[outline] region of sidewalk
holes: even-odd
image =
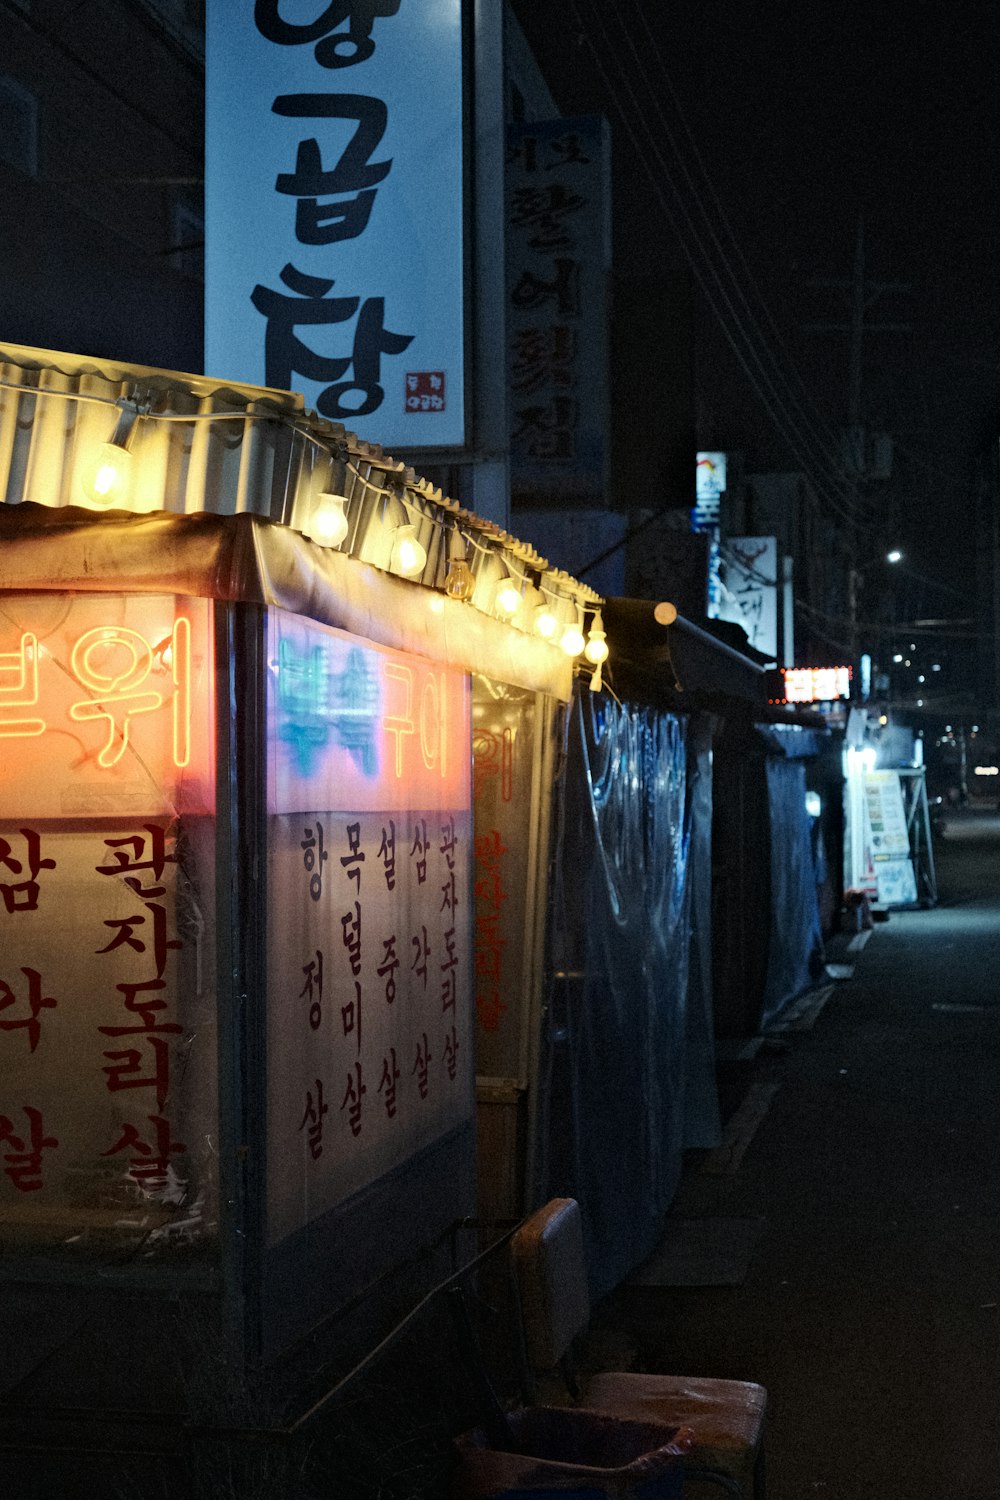
[[[638,1368],[754,1379],[769,1389],[768,1500],[914,1500],[926,1496],[994,1500],[1000,1493],[1000,1071],[1000,818],[972,812],[954,822],[938,850],[940,905],[931,912],[894,912],[858,953],[829,955],[856,965],[852,977],[836,984],[812,1025],[768,1040],[757,1054],[739,1110],[745,1113],[731,1153],[692,1153],[663,1237],[669,1285],[627,1284],[594,1313],[595,1346],[613,1358],[616,1344]]]

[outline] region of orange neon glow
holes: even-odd
[[[172,635],[172,674],[174,686],[173,711],[173,757],[176,768],[184,768],[189,765],[191,756],[191,623],[185,616],[178,616],[174,624]]]
[[[122,807],[151,816],[162,812],[205,813],[214,807],[214,682],[211,645],[212,603],[170,595],[77,595],[55,608],[53,594],[20,595],[5,608],[0,638],[0,817],[85,817]]]
[[[145,636],[134,630],[119,626],[94,628],[81,635],[72,648],[71,667],[79,682],[99,697],[70,704],[69,713],[74,722],[107,719],[108,737],[97,757],[98,764],[107,769],[119,762],[130,742],[130,721],[134,715],[156,711],[164,705],[163,692],[143,689],[154,668],[155,654]],[[191,622],[184,616],[177,616],[171,633],[168,664],[165,651],[160,658],[165,669],[169,665],[174,689],[172,705],[174,765],[181,770],[189,765],[191,756]]]
[[[412,716],[413,690],[413,670],[399,662],[387,661],[384,668],[386,680],[398,682],[402,685],[403,710],[401,714],[386,714],[383,719],[383,728],[393,738],[395,749],[395,773],[397,778],[402,778],[404,767],[404,736],[410,737],[417,731]]]
[[[38,656],[37,638],[32,632],[23,632],[18,649],[13,652],[0,652],[0,709],[34,707],[39,702]],[[30,718],[0,719],[0,737],[30,737],[42,734],[47,727],[44,718]],[[4,682],[7,676],[14,678],[13,684],[9,686]]]
[[[420,716],[420,741],[423,760],[428,770],[432,770],[439,762],[439,758],[444,742],[442,731],[440,707],[441,696],[436,676],[433,672],[427,674],[421,697]]]
[[[83,686],[100,697],[70,704],[70,717],[78,723],[101,718],[108,720],[108,737],[97,758],[99,765],[108,769],[120,760],[129,743],[130,721],[134,715],[154,711],[163,705],[163,695],[154,691],[138,691],[152,670],[153,654],[149,642],[137,632],[123,627],[97,627],[84,633],[75,643],[71,657],[72,670]]]

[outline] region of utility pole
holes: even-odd
[[[910,325],[899,323],[872,323],[865,320],[868,310],[886,292],[911,292],[911,284],[896,282],[871,282],[866,278],[864,225],[863,216],[858,216],[852,274],[850,278],[815,278],[806,284],[812,287],[837,289],[845,294],[848,311],[847,323],[804,324],[805,332],[847,334],[850,340],[845,442],[846,474],[850,518],[847,535],[849,640],[852,665],[857,665],[861,546],[857,516],[867,469],[865,433],[862,417],[862,399],[865,335],[872,333],[902,333],[911,331]]]

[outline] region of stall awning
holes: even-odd
[[[307,410],[298,394],[44,350],[0,344],[0,537],[19,541],[19,557],[5,562],[6,575],[36,582],[4,582],[3,587],[168,589],[277,604],[392,646],[418,651],[458,667],[569,699],[573,660],[538,636],[544,622],[556,639],[579,640],[588,613],[593,628],[601,597],[487,519],[473,515],[378,447]],[[410,562],[399,564],[399,538],[405,533]],[[496,600],[514,595],[506,617]]]
[[[411,651],[463,671],[481,674],[566,701],[571,697],[573,664],[559,649],[456,601],[337,552],[321,548],[292,530],[255,516],[103,514],[71,507],[57,509],[26,503],[0,507],[0,591],[27,591],[168,593],[277,606],[392,648]]]
[[[693,622],[679,616],[670,624],[662,624],[656,617],[657,603],[651,600],[607,598],[602,609],[613,663],[606,674],[616,693],[683,712],[686,707],[721,708],[732,702],[752,705],[762,718],[767,705],[765,667]]]

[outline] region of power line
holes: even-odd
[[[816,435],[802,428],[800,420],[791,413],[775,382],[783,376],[771,373],[757,345],[763,342],[758,327],[755,334],[747,332],[729,291],[706,249],[700,231],[669,171],[658,142],[646,123],[645,115],[630,80],[630,72],[622,63],[598,13],[596,23],[607,44],[608,55],[614,58],[625,90],[639,119],[649,147],[661,167],[662,178],[651,169],[634,122],[618,96],[598,49],[589,37],[579,5],[575,4],[576,13],[608,96],[614,104],[635,150],[646,166],[650,181],[707,301],[752,386],[801,468],[807,473],[818,495],[848,524],[873,527],[858,509],[851,510],[848,496],[837,491],[837,477],[824,473],[821,480],[808,450]],[[669,204],[663,192],[664,181],[678,202],[676,212]],[[731,281],[738,287],[738,281],[723,253],[723,265]],[[686,222],[687,236],[678,221],[678,212]],[[649,97],[656,100],[656,89],[650,84]],[[717,291],[707,282],[708,275],[714,280]],[[642,60],[634,53],[641,71]],[[694,242],[694,251],[688,241],[687,234]],[[742,344],[733,334],[738,330]],[[737,294],[746,302],[741,289]],[[719,297],[726,306],[720,309]]]

